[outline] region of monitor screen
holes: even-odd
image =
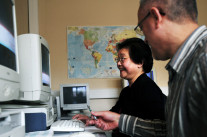
[[[44,46],[46,45],[41,44],[42,58],[42,82],[44,86],[48,86],[49,88],[50,84],[50,68],[49,68],[50,66],[49,61],[50,63],[49,58],[49,50]]]
[[[65,85],[61,85],[60,92],[61,107],[65,110],[76,110],[87,109],[87,105],[89,105],[89,89],[88,84],[67,84]]]
[[[0,96],[0,102],[15,100],[19,98],[19,86],[20,88],[19,70],[18,53],[17,36],[16,21],[15,6],[13,0],[0,0]]]
[[[67,104],[80,104],[85,103],[87,102],[86,97],[86,87],[84,86],[77,86],[73,87],[63,87],[63,96],[64,100],[63,98],[64,102],[62,103]]]
[[[0,65],[2,65],[11,69],[15,71],[16,71],[16,62],[15,41],[14,28],[13,13],[13,9],[12,11],[13,6],[12,2],[9,0],[1,0],[0,9]]]

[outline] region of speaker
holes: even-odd
[[[57,120],[60,120],[61,119],[61,115],[60,104],[60,97],[58,96],[56,96],[56,100],[57,112]]]

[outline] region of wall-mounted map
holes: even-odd
[[[68,26],[67,29],[67,34],[68,56],[68,77],[71,78],[119,78],[119,71],[116,65],[115,58],[117,57],[116,46],[117,43],[122,41],[127,38],[135,37],[144,38],[143,36],[136,34],[134,30],[134,26],[78,26]]]

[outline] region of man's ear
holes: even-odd
[[[159,28],[160,23],[162,22],[163,16],[160,14],[159,9],[155,8],[157,7],[152,7],[150,10],[151,15],[154,17],[155,21],[155,27],[158,28]]]

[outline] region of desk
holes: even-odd
[[[63,134],[55,134],[51,137],[70,137],[70,133],[67,134],[67,133]],[[104,132],[102,133],[95,133],[95,136],[98,137],[107,137],[105,133]]]
[[[85,127],[85,132],[90,132],[95,134],[96,136],[97,137],[108,137],[106,133],[107,132],[103,132],[105,131],[99,129],[94,126],[87,126],[89,127]],[[57,133],[59,134],[53,134],[53,137],[70,137],[68,136],[72,133],[59,133],[61,134]]]
[[[25,137],[70,137],[68,136],[72,133],[64,133],[54,134],[52,130],[47,130],[45,131],[40,131],[27,133],[26,132]],[[91,132],[95,134],[96,136],[97,137],[111,137],[111,133],[109,132],[105,132],[93,126],[88,126],[90,127],[85,127],[85,131],[87,132]]]

